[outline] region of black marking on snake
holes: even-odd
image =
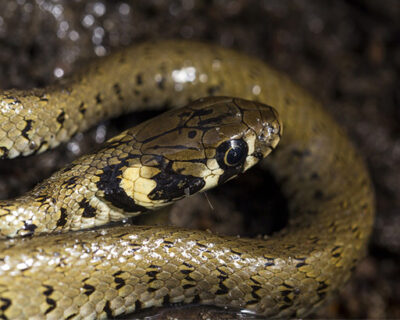
[[[147,271],[146,274],[147,275],[150,277],[154,278],[159,272],[160,271],[154,270],[150,271]]]
[[[186,275],[191,273],[193,270],[184,269],[179,271],[181,272],[181,273]]]
[[[142,85],[143,83],[143,77],[141,73],[139,73],[138,75],[137,73],[136,80],[136,84],[138,85]]]
[[[317,289],[318,290],[320,291],[325,289],[329,287],[328,286],[324,281],[320,281],[319,284],[319,285]]]
[[[165,240],[163,242],[164,246],[162,247],[169,248],[173,247],[173,242]]]
[[[135,311],[142,309],[142,303],[138,300],[136,300],[135,303]]]
[[[192,302],[191,303],[195,304],[199,304],[201,300],[199,295],[197,293],[193,298]]]
[[[147,96],[143,96],[142,98],[142,102],[145,104],[147,104],[149,101],[149,97]]]
[[[221,274],[216,277],[219,279],[219,284],[218,282],[219,288],[215,293],[215,294],[219,295],[226,294],[230,291],[229,290],[223,283],[228,277],[227,273],[222,270],[221,269],[217,267],[216,270]]]
[[[221,281],[219,284],[219,289],[214,293],[217,295],[221,295],[228,294],[229,290]]]
[[[0,305],[0,310],[5,311],[10,307],[12,303],[10,299],[1,297],[0,300],[2,303],[1,307]]]
[[[113,318],[112,310],[111,310],[110,306],[110,302],[111,301],[107,300],[105,305],[103,309],[103,310],[106,314],[109,319]]]
[[[82,217],[87,218],[92,218],[96,216],[96,209],[90,205],[88,200],[87,199],[83,199],[78,203],[81,208],[83,208],[84,211],[83,212]]]
[[[188,137],[188,138],[192,139],[196,137],[197,133],[196,130],[191,130],[190,132],[189,130]]]
[[[224,271],[220,269],[222,268],[217,267],[216,270],[221,273],[222,276],[217,276],[220,277],[224,277],[224,281],[227,277],[227,273]]]
[[[281,295],[283,296],[283,301],[287,303],[289,306],[293,304],[293,300],[289,297],[285,295]]]
[[[256,280],[255,280],[251,275],[250,280],[252,280],[255,284],[260,285],[260,282]]]
[[[84,283],[86,284],[83,285],[83,289],[85,290],[83,293],[88,296],[89,296],[95,291],[95,287],[89,284]]]
[[[170,298],[169,294],[167,294],[163,297],[163,301],[162,303],[163,305],[167,305],[170,304]]]
[[[48,314],[49,313],[56,308],[56,304],[57,305],[55,300],[47,297],[46,300],[46,302],[49,306],[47,310],[46,309],[45,314]]]
[[[49,285],[44,285],[42,286],[46,288],[46,289],[44,292],[43,290],[43,294],[47,296],[50,296],[54,291],[53,287]]]
[[[188,281],[196,281],[191,277],[189,276],[191,275],[187,275],[184,279]]]
[[[130,253],[133,253],[139,250],[140,250],[141,246],[140,244],[132,243],[127,244],[130,246],[133,246],[137,248],[132,248],[130,249]]]
[[[113,85],[113,89],[118,98],[119,101],[123,101],[124,99],[121,93],[121,88],[119,84],[120,83],[116,83]]]
[[[280,291],[280,292],[282,296],[288,296],[291,292],[292,294],[292,290],[284,290]]]
[[[128,232],[123,233],[119,234],[120,239],[121,238],[127,236],[125,235],[130,235],[130,233]]]
[[[29,235],[34,233],[35,229],[37,229],[37,225],[29,223],[28,224],[25,220],[24,222],[24,230],[25,230],[29,231]]]
[[[117,284],[116,289],[118,290],[124,286],[126,285],[125,281],[124,279],[119,277],[115,277],[114,280],[115,283]]]
[[[326,295],[326,293],[325,289],[329,288],[328,287],[328,286],[324,281],[321,281],[320,280],[319,285],[317,289],[317,293],[319,297],[320,301],[324,299]]]
[[[211,124],[212,125],[216,125],[221,123],[222,121],[223,120],[228,117],[232,115],[228,113],[225,113],[218,116],[212,118],[208,118],[203,120],[198,121],[198,125],[199,127],[203,127]]]
[[[98,93],[95,97],[96,102],[97,104],[101,104],[103,100],[100,93]]]
[[[280,310],[284,310],[290,307],[292,304],[285,304],[287,305],[283,305],[279,307]]]
[[[175,172],[172,168],[172,162],[169,162],[164,168],[160,166],[159,168],[161,172],[155,175],[152,180],[156,182],[156,187],[149,193],[148,197],[152,200],[165,200],[170,201],[174,199],[195,193],[202,189],[204,187],[205,183],[204,179],[190,175],[185,175]]]
[[[76,316],[78,315],[75,313],[72,314],[66,318],[64,319],[69,320],[75,317]]]
[[[0,146],[0,149],[2,152],[3,153],[1,157],[0,158],[0,159],[4,159],[8,158],[9,151],[6,147],[2,146],[1,148]]]
[[[86,107],[84,102],[81,102],[81,103],[78,108],[79,111],[83,116],[86,112]]]
[[[56,225],[57,227],[61,227],[65,226],[65,225],[67,222],[67,210],[64,208],[60,208],[60,217],[57,221]]]
[[[26,120],[26,125],[22,131],[21,130],[21,135],[26,138],[29,139],[29,137],[27,133],[32,129],[32,126],[33,120]]]
[[[16,97],[10,95],[6,95],[6,99],[14,100],[11,102],[7,102],[12,105],[21,104],[21,101]]]
[[[116,207],[124,210],[128,212],[143,212],[148,210],[146,208],[135,203],[133,199],[127,195],[124,189],[120,187],[121,178],[117,178],[123,174],[121,168],[127,165],[127,160],[132,158],[136,158],[139,156],[135,155],[124,159],[120,159],[120,164],[107,166],[103,168],[103,173],[98,177],[100,178],[97,184],[98,189],[104,191],[104,196],[105,200],[109,201],[112,205]]]
[[[204,114],[208,114],[207,110],[197,110],[193,112],[184,112],[178,115],[181,119],[180,118],[180,123],[178,126],[174,127],[171,129],[163,132],[159,134],[155,135],[143,140],[136,140],[144,144],[145,144],[154,140],[160,137],[176,131],[179,132],[184,128],[186,128],[186,123],[192,119],[196,115],[197,111],[199,116],[202,115],[201,112],[206,111]],[[197,127],[192,127],[203,131],[207,131],[208,128],[203,128],[199,126],[195,126]],[[209,113],[210,113],[214,112],[211,109]],[[191,116],[187,119],[184,119],[189,116]]]
[[[242,254],[242,252],[235,251],[234,249],[229,250],[231,251],[231,253],[241,256]]]
[[[273,259],[266,259],[269,261],[265,263],[264,264],[265,267],[274,266],[275,264]]]
[[[246,305],[249,305],[256,304],[260,301],[258,300],[250,300],[246,302]]]
[[[296,268],[299,268],[304,266],[308,264],[304,262],[299,262],[301,263],[296,264]]]
[[[252,292],[251,293],[252,297],[258,300],[260,299],[260,296],[255,292],[263,287],[259,286],[260,285],[252,285],[251,288],[252,288]]]
[[[201,248],[198,249],[203,252],[210,252],[210,250],[208,250],[208,247],[206,245],[196,242],[196,245]]]
[[[190,119],[192,119],[194,117],[199,117],[208,115],[213,113],[215,111],[211,108],[207,109],[205,108],[203,109],[195,110],[191,113],[189,112],[181,113],[181,115],[187,116],[191,116]]]
[[[64,123],[65,119],[65,112],[63,109],[57,117],[56,120],[61,126]]]
[[[72,177],[64,181],[62,185],[63,185],[63,187],[67,189],[72,188],[74,188],[76,185],[76,181],[80,178],[77,176],[72,176]]]
[[[181,287],[183,287],[183,289],[189,289],[193,287],[195,287],[195,285],[193,284],[185,284]]]

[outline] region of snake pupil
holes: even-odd
[[[226,141],[220,145],[217,149],[217,160],[219,164],[222,168],[229,167],[237,166],[241,166],[246,157],[248,152],[248,148],[247,143],[240,139],[231,139],[233,140]]]

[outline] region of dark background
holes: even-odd
[[[147,0],[137,1],[55,1],[41,0],[31,1],[0,1],[0,88],[24,88],[46,85],[62,74],[67,74],[77,69],[93,57],[110,53],[119,47],[154,38],[174,38],[197,39],[237,49],[261,58],[286,73],[308,90],[321,99],[334,116],[347,130],[368,163],[376,191],[377,203],[377,218],[368,256],[359,266],[350,282],[337,297],[313,317],[384,318],[400,318],[400,215],[400,126],[400,93],[399,88],[400,42],[400,2],[396,0],[377,1],[371,0],[361,1],[281,1],[222,0],[206,1],[185,0],[179,1]],[[37,157],[13,161],[5,160],[0,161],[0,198],[4,199],[22,193],[55,170],[118,131],[127,124],[124,120],[107,121],[84,135],[78,134],[71,142],[56,150]],[[199,224],[204,227],[210,227],[205,217]],[[218,200],[211,198],[212,204],[218,208]],[[235,229],[228,229],[230,233],[240,232]]]

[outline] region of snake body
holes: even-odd
[[[195,303],[234,307],[273,317],[302,317],[317,307],[343,285],[364,253],[373,222],[374,200],[371,184],[365,165],[342,130],[314,99],[284,76],[261,61],[233,51],[205,44],[179,41],[162,41],[146,43],[125,49],[91,64],[83,71],[47,88],[24,91],[12,90],[0,93],[0,155],[4,158],[37,153],[53,147],[104,118],[146,107],[181,106],[200,97],[212,95],[232,96],[261,102],[276,108],[285,127],[278,151],[261,164],[273,170],[289,202],[290,222],[284,230],[266,239],[251,239],[220,236],[201,231],[142,226],[132,226],[4,240],[0,244],[0,314],[4,319],[25,318],[105,318],[146,308],[174,303]],[[110,140],[99,154],[85,156],[53,176],[26,196],[0,203],[0,233],[4,238],[92,227],[142,210],[146,204],[159,206],[230,178],[254,163],[276,145],[281,126],[273,109],[265,107],[269,116],[262,135],[269,143],[267,147],[253,147],[260,137],[254,128],[257,118],[242,116],[259,104],[232,98],[210,98],[214,102],[223,102],[224,108],[237,111],[240,124],[234,124],[241,133],[213,134],[223,140],[245,140],[248,147],[246,161],[233,171],[216,160],[220,143],[215,140],[200,155],[196,146],[191,145],[189,136],[204,135],[206,123],[224,121],[207,114],[190,118],[197,104],[207,104],[209,100],[200,101],[188,109],[170,111],[171,121],[145,123]],[[168,171],[180,175],[179,194],[165,194],[160,177],[162,172],[157,152],[174,148],[174,157]],[[211,175],[219,177],[191,185],[201,174],[195,162]],[[135,195],[135,184],[139,176],[144,195]],[[223,148],[222,159],[227,160],[227,152],[237,144]],[[183,127],[185,139],[176,136],[172,146],[171,140]],[[181,125],[186,116],[194,121],[187,127]],[[142,173],[138,162],[146,167]]]

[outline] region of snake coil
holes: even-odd
[[[57,145],[105,118],[142,108],[169,106],[179,107],[202,96],[234,96],[242,99],[213,98],[195,103],[185,109],[171,111],[158,122],[150,120],[108,141],[100,153],[85,156],[54,175],[25,196],[0,202],[0,236],[6,239],[0,243],[0,316],[4,319],[106,318],[147,308],[175,303],[195,303],[240,308],[271,317],[304,317],[342,286],[365,251],[374,216],[374,199],[370,181],[365,165],[342,130],[315,100],[284,76],[257,59],[229,50],[206,44],[178,41],[146,42],[121,51],[91,64],[83,71],[50,87],[26,91],[9,90],[0,93],[0,158],[10,158],[42,152]],[[141,226],[131,226],[30,237],[35,234],[82,229],[101,225],[171,201],[226,181],[251,166],[275,147],[280,135],[281,127],[275,111],[257,102],[275,106],[285,127],[278,151],[260,165],[272,169],[289,201],[290,221],[284,230],[265,240],[219,236],[201,231]],[[219,105],[215,110],[210,103]]]

